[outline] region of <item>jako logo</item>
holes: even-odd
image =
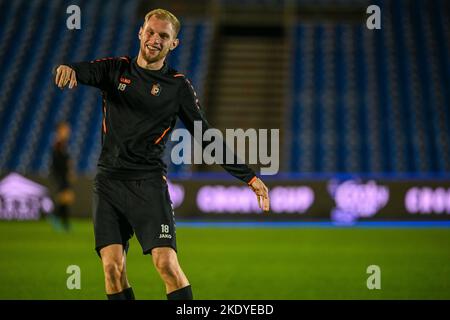
[[[334,181],[330,181],[328,188],[331,195],[334,199],[336,204],[336,208],[332,210],[331,217],[333,221],[344,223],[351,223],[360,218],[372,217],[374,215],[382,208],[386,205],[389,199],[389,189],[384,186],[378,186],[375,181],[369,181],[365,184],[358,181],[350,180],[341,183]]]

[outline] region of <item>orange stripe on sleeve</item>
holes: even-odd
[[[255,180],[256,182],[257,177],[255,175],[248,183],[249,187]]]
[[[107,130],[106,125],[106,113],[105,115],[106,111],[106,109],[104,106],[103,110],[104,108],[104,113],[102,125],[103,129],[103,131],[106,135]]]
[[[103,91],[102,96],[103,112],[103,118],[102,123],[103,133],[105,134],[107,133],[106,120],[106,101],[105,94]]]
[[[170,129],[171,127],[169,126],[155,142],[154,144],[158,144],[163,138]]]

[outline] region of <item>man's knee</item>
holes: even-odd
[[[169,257],[160,257],[155,260],[155,266],[159,273],[164,276],[175,277],[178,273],[179,267],[177,261],[172,259]]]
[[[176,254],[173,249],[167,250],[157,250],[153,249],[152,253],[154,264],[158,272],[163,276],[176,277],[179,272],[180,267],[179,266]]]
[[[104,261],[103,262],[103,267],[106,278],[112,281],[120,280],[122,276],[123,270],[124,268],[122,262],[118,260],[109,259]]]
[[[104,260],[103,261],[103,268],[105,272],[105,273],[112,274],[121,274],[123,270],[123,265],[121,261],[119,260],[106,259]]]
[[[125,266],[124,265],[124,258],[121,247],[115,247],[116,245],[113,246],[107,247],[100,251],[102,260],[103,268],[105,276],[108,280],[113,281],[120,280],[124,271]]]

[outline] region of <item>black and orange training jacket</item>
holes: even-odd
[[[194,121],[201,121],[203,132],[210,127],[203,113],[195,92],[189,80],[182,74],[178,73],[165,64],[162,69],[154,71],[139,67],[135,58],[124,57],[102,59],[89,62],[71,63],[64,64],[75,70],[78,83],[96,87],[102,91],[103,101],[102,148],[98,163],[98,173],[111,178],[133,180],[143,179],[167,174],[167,167],[162,159],[166,142],[170,133],[174,128],[179,117],[191,134],[194,135]],[[255,180],[255,174],[246,164],[223,164],[222,167],[235,177],[247,183]]]

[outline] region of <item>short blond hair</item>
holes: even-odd
[[[177,36],[180,30],[181,26],[181,25],[177,17],[170,12],[164,9],[154,9],[147,13],[145,16],[144,25],[152,16],[156,16],[158,19],[165,20],[166,20],[170,22],[174,28],[175,32],[175,37]]]

